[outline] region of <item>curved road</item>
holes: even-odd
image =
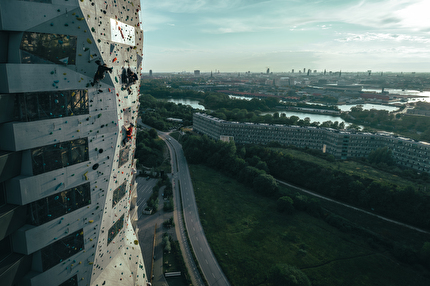
[[[167,144],[171,153],[172,163],[173,184],[176,198],[178,198],[179,188],[180,188],[181,193],[183,213],[186,227],[190,241],[199,265],[207,282],[211,286],[219,285],[220,286],[225,285],[229,286],[230,285],[214,256],[210,248],[201,225],[199,217],[192,184],[187,163],[181,146],[176,140],[165,133],[159,132],[159,135],[169,144]],[[182,227],[182,223],[179,223],[178,227]],[[176,206],[180,205],[176,200]],[[199,283],[198,283],[198,285],[204,285]],[[179,212],[179,217],[181,216]]]

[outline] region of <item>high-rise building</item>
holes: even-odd
[[[115,0],[41,0],[5,1],[0,1],[0,282],[1,286],[16,285],[68,286],[73,285],[147,285],[147,278],[137,236],[136,172],[134,131],[128,127],[136,123],[139,100],[139,81],[142,59],[143,32],[140,28],[139,17],[140,4],[138,0],[119,1]]]
[[[194,76],[200,76],[200,70],[194,70]]]

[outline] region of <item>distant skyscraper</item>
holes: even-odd
[[[136,203],[137,196],[135,148],[135,130],[128,128],[129,141],[123,143],[127,128],[136,123],[139,105],[138,78],[141,72],[143,36],[139,21],[140,0],[128,0],[123,2],[95,0],[89,1],[28,0],[24,1],[1,1],[0,18],[0,255],[0,282],[1,286],[18,285],[34,286],[135,285],[143,286],[148,282],[137,234],[138,207]]]
[[[304,68],[303,71],[303,73],[306,73],[306,68]]]
[[[324,75],[326,75],[326,69],[324,69]]]
[[[267,74],[271,73],[270,72],[270,68],[267,68],[266,73]]]
[[[292,69],[292,73],[294,73],[294,69]]]
[[[200,70],[194,70],[194,76],[200,76]]]
[[[149,70],[149,76],[152,76],[152,70]]]

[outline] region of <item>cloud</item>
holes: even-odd
[[[159,0],[155,1],[149,1],[144,5],[144,9],[146,8],[150,10],[161,10],[166,12],[177,13],[188,13],[186,14],[203,12],[207,11],[222,10],[236,8],[246,4],[247,2],[243,0]],[[255,0],[249,2],[256,2]]]
[[[409,35],[401,34],[379,33],[366,32],[361,34],[351,33],[347,33],[345,37],[337,39],[334,41],[343,42],[360,42],[381,41],[385,41],[406,42],[410,42],[427,44],[430,43],[430,38],[425,38],[425,37]]]
[[[172,23],[174,21],[172,18],[160,13],[156,13],[154,12],[150,13],[146,10],[141,11],[143,12],[140,17],[142,23],[142,27],[144,31],[152,31],[157,30],[164,25]]]
[[[377,61],[382,68],[384,60],[388,64],[392,62],[404,60],[405,66],[416,57],[429,64],[430,58],[427,47],[430,42],[430,24],[426,14],[430,9],[430,0],[254,0],[159,0],[145,2],[143,8],[144,13],[143,26],[145,31],[159,30],[149,34],[145,45],[147,62],[173,68],[164,70],[179,70],[198,68],[203,70],[209,66],[213,68],[235,70],[253,70],[266,65],[275,67],[278,60],[290,69],[292,64],[302,62],[319,69],[322,64],[330,69],[330,62],[338,62],[340,66],[352,66],[356,64],[360,67]],[[303,57],[293,53],[305,50]],[[175,49],[165,49],[174,45]]]

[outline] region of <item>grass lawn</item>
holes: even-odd
[[[297,212],[292,215],[279,214],[276,210],[276,202],[272,199],[257,195],[236,181],[204,166],[198,165],[190,165],[191,174],[200,216],[208,241],[231,285],[265,285],[267,274],[272,265],[279,263],[294,265],[303,271],[309,278],[313,285],[430,285],[430,278],[426,278],[418,271],[407,265],[400,264],[386,252],[381,252],[370,247],[364,238],[342,232],[321,220],[302,212]]]
[[[327,200],[319,199],[320,205],[324,208],[350,221],[351,222],[364,227],[369,230],[389,240],[406,245],[416,250],[420,249],[426,241],[430,241],[430,235],[423,233],[404,227],[392,223],[388,223],[383,220],[362,212],[348,208],[333,202]],[[295,195],[297,192],[310,198],[313,198],[309,194],[296,189],[291,189],[280,185],[280,191],[282,195],[291,196]]]

